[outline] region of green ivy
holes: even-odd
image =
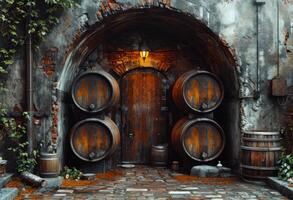
[[[3,95],[6,90],[5,82],[4,78],[8,71],[8,67],[14,63],[14,59],[17,53],[21,51],[27,36],[30,35],[34,49],[37,49],[37,45],[46,37],[52,28],[54,26],[59,23],[59,19],[60,13],[65,9],[74,7],[78,5],[76,0],[0,0],[0,60],[0,96]],[[10,151],[14,152],[16,159],[16,165],[17,172],[28,171],[32,171],[36,163],[37,153],[35,150],[32,155],[28,154],[27,149],[28,143],[26,139],[26,135],[25,120],[18,122],[13,118],[9,118],[7,115],[7,110],[2,102],[0,105],[0,134],[6,136],[10,139],[11,145]]]
[[[293,178],[293,155],[291,154],[285,155],[287,154],[283,153],[282,154],[279,161],[278,162],[279,166],[279,170],[278,175],[281,179],[286,181]]]
[[[6,73],[8,66],[14,63],[13,59],[15,55],[21,48],[24,45],[27,34],[31,34],[32,39],[34,47],[37,47],[37,44],[43,40],[50,31],[52,27],[59,23],[59,19],[58,18],[63,9],[70,8],[77,6],[76,0],[2,0],[0,3],[0,32],[1,30],[0,39],[0,74]],[[29,23],[27,24],[27,19],[29,19]]]
[[[2,126],[1,129],[1,133],[4,134],[4,133],[8,136],[10,145],[11,146],[7,149],[12,152],[16,159],[16,170],[19,174],[20,173],[24,171],[28,171],[32,172],[32,171],[37,163],[36,158],[37,160],[37,151],[33,151],[33,155],[29,155],[27,151],[28,142],[26,140],[26,129],[23,122],[21,121],[17,121],[13,118],[9,118],[5,115],[5,111],[1,112],[0,122]],[[28,116],[26,112],[22,113],[24,114],[23,118],[27,118],[27,116]]]

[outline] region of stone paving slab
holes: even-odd
[[[133,169],[121,169],[122,175],[117,177],[113,180],[101,179],[96,180],[94,184],[82,186],[63,186],[58,190],[50,192],[42,193],[38,191],[30,195],[41,199],[76,199],[80,200],[85,199],[93,200],[100,199],[111,199],[115,200],[132,199],[156,199],[166,200],[173,199],[186,199],[231,200],[239,200],[243,199],[258,200],[280,200],[287,199],[278,192],[266,186],[253,185],[248,183],[243,182],[237,179],[218,178],[209,180],[205,179],[189,179],[190,176],[176,173],[175,176],[169,169],[159,169],[141,166]],[[176,176],[183,176],[183,178],[179,178]],[[29,195],[26,199],[30,199]]]
[[[4,175],[0,177],[0,188],[4,187],[4,185],[8,183],[12,178],[13,174],[9,173],[5,174]]]
[[[4,188],[0,189],[0,200],[12,200],[17,196],[19,191],[18,190],[17,188]]]

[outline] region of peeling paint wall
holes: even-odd
[[[43,134],[49,134],[49,128],[53,126],[51,108],[55,101],[64,104],[70,104],[68,93],[70,84],[78,71],[78,63],[73,63],[70,57],[79,49],[74,43],[87,28],[101,20],[101,11],[108,11],[120,6],[124,10],[133,7],[139,7],[146,4],[165,5],[189,14],[202,21],[213,31],[226,41],[234,51],[237,59],[236,74],[240,85],[238,98],[226,103],[239,106],[239,115],[233,119],[240,117],[240,124],[231,123],[231,130],[237,130],[237,126],[241,130],[280,130],[283,107],[278,105],[276,97],[271,97],[270,80],[277,75],[278,44],[280,55],[280,75],[287,80],[288,85],[293,85],[293,3],[279,0],[267,0],[264,5],[259,6],[258,14],[259,18],[257,32],[257,9],[254,0],[211,0],[207,1],[201,0],[180,0],[160,1],[128,0],[119,0],[114,3],[108,3],[98,0],[82,0],[80,7],[63,13],[58,26],[53,29],[51,33],[41,45],[40,51],[34,54],[35,82],[35,105],[36,111],[48,114],[42,117],[40,128],[36,131],[39,138],[44,138]],[[12,109],[16,103],[23,105],[24,78],[22,58],[15,58],[19,60],[11,68],[11,72],[7,82],[9,91],[3,99]],[[57,129],[59,135],[58,140],[63,141],[62,138],[68,130],[66,117],[69,112],[62,106],[59,110]],[[48,66],[44,66],[44,58],[50,49],[56,50],[51,68],[52,74],[47,73]],[[234,159],[239,158],[240,133],[235,133],[230,139],[234,144]],[[257,62],[257,36],[259,47],[259,98],[253,98],[255,94],[257,74],[256,70]],[[277,16],[278,2],[279,4],[279,17]],[[279,29],[276,25],[279,18]],[[59,149],[62,153],[62,144]],[[235,107],[230,111],[234,112]],[[57,90],[52,89],[57,86]]]

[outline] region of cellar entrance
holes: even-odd
[[[162,144],[167,142],[167,122],[166,91],[166,79],[162,73],[152,68],[138,68],[128,72],[122,77],[121,84],[121,106],[122,128],[121,132],[122,140],[122,163],[148,164],[150,160],[150,150],[152,145]]]
[[[238,81],[234,56],[231,50],[221,38],[199,20],[189,15],[165,8],[135,8],[116,13],[93,25],[75,41],[65,61],[65,65],[60,76],[58,88],[64,94],[71,94],[73,85],[81,74],[99,72],[97,76],[99,86],[94,87],[90,83],[88,94],[81,98],[82,104],[78,107],[79,101],[73,103],[65,98],[61,103],[59,114],[60,118],[57,130],[63,135],[64,151],[65,164],[74,166],[87,171],[106,171],[114,168],[121,163],[149,164],[151,146],[168,143],[168,163],[179,161],[188,171],[188,166],[205,163],[215,165],[219,160],[227,167],[238,168],[240,145],[240,114]],[[96,142],[94,148],[84,151],[77,145],[82,135],[73,128],[83,120],[88,120],[80,125],[88,126],[89,120],[94,120],[96,126],[107,123],[111,126],[116,127],[114,133],[109,127],[106,133],[113,147],[101,157],[97,148],[101,148]],[[107,109],[96,98],[105,97],[104,91],[112,91],[110,97],[111,101],[105,100]],[[142,58],[140,53],[146,47],[149,51],[148,57]],[[183,143],[177,133],[186,132]],[[69,147],[68,142],[71,135],[73,145]],[[84,90],[75,94],[83,96]],[[88,142],[93,134],[88,132]],[[81,87],[77,84],[75,88],[84,88],[81,81]],[[202,123],[209,129],[201,129]],[[91,94],[103,93],[99,97]],[[224,96],[220,95],[219,91],[224,91]],[[191,135],[187,130],[195,130]],[[76,154],[86,158],[81,160]],[[98,88],[102,86],[107,88],[105,90]],[[222,83],[216,87],[218,80]],[[193,137],[198,138],[195,143]],[[185,88],[184,83],[189,83]],[[86,80],[91,77],[86,76]]]

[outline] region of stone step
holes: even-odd
[[[17,188],[3,188],[1,189],[0,190],[0,200],[12,200],[18,195],[19,191]]]
[[[12,178],[13,174],[9,173],[5,174],[4,175],[0,177],[0,188],[3,188]]]
[[[278,191],[282,194],[290,199],[293,199],[293,187],[290,187],[288,183],[288,182],[281,180],[277,177],[268,177],[267,182],[268,185],[274,189]]]

